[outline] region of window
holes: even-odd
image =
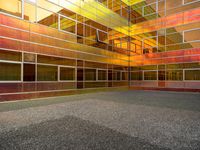
[[[157,65],[149,65],[147,66],[141,66],[141,68],[140,66],[141,70],[157,70]]]
[[[97,31],[97,37],[98,41],[105,42],[103,43],[108,43],[108,34],[105,32],[98,30]]]
[[[23,64],[23,75],[24,73],[23,77],[23,81],[35,81],[35,64]]]
[[[183,71],[181,70],[167,70],[166,73],[166,80],[183,80]]]
[[[200,80],[200,70],[185,70],[185,80]]]
[[[128,80],[128,72],[122,72],[122,80]]]
[[[40,81],[57,81],[57,75],[58,71],[57,70],[57,66],[52,66],[42,65],[38,65],[37,68],[37,80]]]
[[[66,9],[63,9],[59,11],[59,13],[67,17],[69,17],[73,19],[76,19],[76,13],[75,13],[71,11]]]
[[[107,80],[107,71],[105,70],[98,70],[98,80]]]
[[[143,16],[145,16],[153,14],[157,12],[157,2],[151,4],[149,4],[143,7]]]
[[[200,36],[199,38],[200,33],[200,29],[194,29],[192,30],[184,31],[184,42],[187,42],[199,40],[200,42]]]
[[[72,68],[60,67],[60,80],[75,80],[75,68]]]
[[[21,9],[22,5],[21,0],[1,0],[0,3],[0,11],[3,12],[19,17],[22,17],[22,11]]]
[[[0,62],[0,81],[20,81],[21,79],[21,64],[4,63],[2,63]]]
[[[60,16],[60,30],[67,31],[67,32],[76,33],[76,22],[70,19],[63,16]]]
[[[144,80],[157,80],[157,71],[147,71],[149,72],[145,71],[144,74]]]
[[[40,24],[51,27],[56,28],[58,28],[58,15],[52,12],[39,8],[37,8],[37,22]]]
[[[87,25],[85,25],[85,31],[84,36],[92,40],[96,40],[97,38],[97,34],[96,29]]]
[[[96,80],[96,69],[85,69],[85,80]]]
[[[82,23],[78,23],[77,26],[77,35],[82,36],[83,36],[84,30],[84,25]]]
[[[174,64],[170,64],[166,65],[167,69],[170,69],[168,70],[173,69],[178,69],[176,70],[180,69],[191,68],[200,68],[200,63],[196,62],[194,63],[186,63]]]
[[[158,41],[157,37],[149,37],[145,39],[144,39],[143,43],[144,47],[143,52],[146,53],[152,53],[157,52],[157,45],[158,47],[157,41]]]
[[[32,4],[26,3],[25,1],[24,6],[24,19],[32,22],[36,22],[36,6]],[[33,0],[28,0],[31,1],[35,1]]]
[[[121,72],[119,71],[116,72],[117,78],[117,80],[121,80]]]
[[[127,19],[129,18],[129,10],[127,8],[121,7],[122,8],[121,11],[121,16]]]
[[[58,57],[46,56],[42,55],[38,55],[37,59],[38,63],[53,64],[62,65],[75,66],[76,62],[75,60],[63,58]]]
[[[142,80],[142,72],[131,72],[131,80]]]
[[[158,80],[165,80],[165,71],[158,71]]]
[[[112,70],[108,70],[108,79],[109,81],[113,80],[113,71]]]
[[[100,63],[94,62],[85,61],[85,67],[96,68],[108,69],[107,68],[107,64]]]
[[[24,53],[24,62],[35,62],[36,58],[35,59],[35,54],[28,53]]]
[[[77,71],[77,80],[79,81],[83,81],[83,69],[82,68],[78,68]]]
[[[19,61],[21,61],[21,59],[22,57],[20,52],[9,51],[3,50],[0,49],[0,59],[3,60]]]

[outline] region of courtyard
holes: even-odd
[[[164,149],[183,150],[187,149],[195,150],[200,149],[200,93],[173,92],[153,91],[121,90],[123,91],[101,92],[91,93],[59,97],[45,98],[42,99],[0,103],[0,150],[25,149],[72,149],[79,150],[81,149],[102,150],[106,149],[111,150],[115,149],[124,150],[130,149],[141,150],[155,150]]]

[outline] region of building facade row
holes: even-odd
[[[59,96],[79,91],[85,91],[89,89],[107,89],[127,87],[134,89],[152,89],[169,90],[192,91],[200,91],[200,2],[197,0],[178,0],[175,2],[171,0],[139,0],[135,1],[115,0],[26,0],[2,0],[0,3],[1,14],[0,12],[0,101],[8,100],[36,98],[50,96]]]

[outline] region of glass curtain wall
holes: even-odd
[[[133,88],[174,88],[199,90],[200,76],[200,20],[199,16],[200,10],[200,4],[199,0],[140,0],[135,1],[117,0],[78,0],[74,1],[68,0],[1,0],[0,3],[0,28],[1,32],[0,59],[0,82],[1,96],[17,93],[21,93],[21,95],[29,93],[30,97],[51,96],[62,95],[66,91],[78,89],[116,87],[127,87],[128,85]]]

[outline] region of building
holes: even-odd
[[[36,98],[48,96],[60,96],[75,92],[91,89],[99,89],[124,87],[128,87],[132,89],[151,89],[183,91],[200,91],[200,0],[94,0],[0,0],[0,7],[1,11],[0,16],[0,100],[6,100]]]

